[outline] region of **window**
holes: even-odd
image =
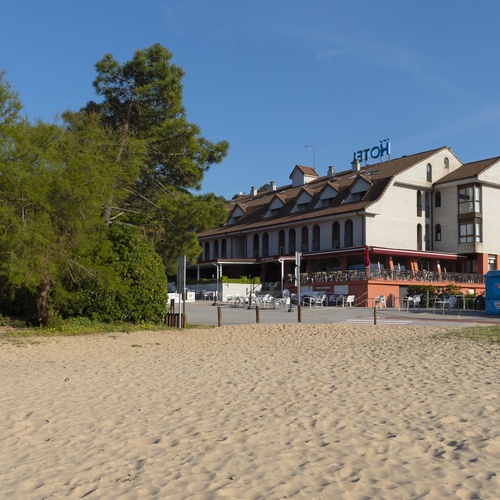
[[[222,240],[221,249],[221,258],[227,258],[227,244],[226,239],[224,239]]]
[[[427,250],[427,251],[431,249],[430,240],[430,228],[429,224],[426,224],[425,227],[424,241],[425,243],[425,250]]]
[[[282,230],[280,230],[278,236],[278,252],[280,255],[284,255],[285,253],[285,232]]]
[[[418,190],[416,194],[417,198],[416,197],[417,216],[420,217],[422,216],[422,195],[420,190]]]
[[[205,260],[209,260],[210,258],[210,246],[209,242],[206,242],[205,245]]]
[[[444,159],[444,165],[445,169],[449,169],[449,159],[450,158],[446,157]]]
[[[427,182],[432,182],[432,166],[429,162],[427,165],[426,174],[426,178]]]
[[[458,196],[459,212],[460,214],[467,213],[481,213],[481,190],[479,185],[468,185],[464,186],[460,186],[458,189]]]
[[[426,218],[430,218],[431,214],[430,205],[430,194],[426,192],[425,195],[425,216]]]
[[[345,223],[344,228],[344,238],[345,246],[348,247],[352,247],[353,245],[353,224],[352,220],[348,219]]]
[[[477,213],[481,213],[481,190],[479,185],[475,185],[474,190],[474,211]]]
[[[362,201],[363,197],[365,194],[365,192],[358,192],[354,193],[351,193],[348,198],[347,201],[350,202],[355,202]]]
[[[262,256],[264,257],[268,257],[269,255],[269,237],[267,232],[263,234],[262,239]]]
[[[309,227],[305,226],[302,228],[301,235],[301,252],[307,252],[309,248],[308,243],[309,237],[309,233],[308,228]]]
[[[481,219],[475,218],[470,218],[459,221],[459,243],[477,243],[482,241],[482,228]]]
[[[436,208],[440,208],[441,206],[441,192],[439,191],[438,190],[435,194],[435,206]]]
[[[492,271],[497,269],[495,267],[496,263],[496,256],[494,255],[489,255],[488,258],[488,271]]]
[[[291,228],[289,232],[289,245],[288,243],[289,254],[294,254],[296,251],[296,234],[295,229]]]
[[[419,224],[417,226],[417,250],[421,251],[422,249],[422,226],[423,225]]]
[[[440,224],[436,224],[435,229],[435,241],[441,241],[441,226]]]
[[[253,242],[253,257],[255,258],[259,256],[259,237],[258,235],[254,235]]]
[[[214,259],[218,259],[219,257],[219,243],[220,242],[216,241],[214,243]]]
[[[340,248],[340,223],[337,221],[332,224],[332,249],[336,249]]]
[[[320,228],[317,224],[313,226],[312,245],[312,250],[315,251],[319,251],[320,249]]]

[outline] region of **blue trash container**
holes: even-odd
[[[485,311],[487,315],[500,315],[500,270],[496,270],[487,272],[485,276]]]

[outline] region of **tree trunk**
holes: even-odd
[[[36,301],[38,313],[38,318],[40,323],[45,326],[49,326],[51,319],[51,311],[49,301],[49,294],[51,289],[52,283],[50,276],[46,276],[42,281],[38,287]]]

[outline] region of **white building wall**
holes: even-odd
[[[409,249],[417,250],[417,224],[422,224],[422,236],[425,231],[425,224],[431,221],[425,217],[424,211],[421,217],[417,217],[417,189],[399,185],[392,185],[386,192],[381,200],[368,209],[368,212],[376,214],[375,217],[366,217],[366,241],[368,245]],[[425,207],[423,194],[421,191],[422,199],[422,206]]]
[[[415,186],[419,186],[423,189],[430,189],[432,184],[451,172],[460,167],[462,164],[450,151],[444,150],[432,156],[428,159],[401,173],[397,177],[398,183],[407,183]],[[427,164],[430,163],[432,167],[432,182],[427,182]],[[448,158],[448,162],[449,168],[445,168],[445,158]]]
[[[457,216],[458,212],[458,199],[457,185],[437,189],[441,194],[441,207],[434,207],[433,228],[433,237],[436,224],[441,224],[441,241],[434,241],[434,250],[443,252],[458,253],[458,245],[459,237],[458,220]]]
[[[483,252],[493,255],[500,255],[500,186],[488,186],[482,186],[482,198],[483,196],[482,208],[483,220],[482,218],[483,230]],[[497,178],[498,180],[500,177],[500,173]]]

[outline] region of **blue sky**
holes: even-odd
[[[158,42],[173,52],[173,62],[184,69],[184,102],[189,120],[201,127],[202,135],[211,141],[228,140],[231,148],[225,161],[207,172],[201,192],[213,192],[227,198],[273,181],[279,186],[289,183],[289,175],[296,164],[314,166],[320,175],[325,175],[330,164],[338,171],[349,169],[354,151],[378,145],[381,139],[391,138],[392,158],[449,145],[463,163],[500,155],[500,94],[498,57],[500,1],[494,0],[376,0],[88,0],[81,2],[66,0],[16,0],[3,5],[0,23],[0,69],[6,70],[6,78],[19,93],[29,118],[49,121],[66,109],[77,110],[96,97],[92,86],[96,62],[109,52],[122,63],[132,58],[134,51]]]

